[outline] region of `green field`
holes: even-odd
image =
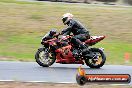
[[[77,19],[83,23],[89,30],[92,36],[93,35],[105,35],[106,39],[95,46],[93,47],[101,47],[105,48],[105,52],[107,56],[107,60],[106,64],[125,64],[124,59],[124,54],[127,52],[131,54],[130,61],[128,64],[132,65],[132,7],[109,6],[101,6],[82,4],[74,4],[47,2],[44,3],[40,2],[29,2],[10,0],[0,0],[0,56],[1,60],[11,60],[30,61],[34,61],[34,55],[37,49],[40,45],[40,41],[42,36],[51,29],[54,28],[58,29],[58,31],[62,30],[65,27],[61,21],[61,17],[64,13],[69,12],[74,14],[76,18]]]

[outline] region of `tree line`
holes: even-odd
[[[37,0],[40,1],[48,1],[59,2],[63,2],[76,3],[88,3],[89,4],[93,2],[93,1],[104,2],[104,3],[115,2],[116,3],[118,1],[120,0],[42,0]],[[120,1],[124,2],[123,3],[132,5],[132,0],[121,0]]]

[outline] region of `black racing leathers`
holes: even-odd
[[[72,37],[71,42],[74,46],[81,47],[82,48],[86,48],[82,43],[82,41],[84,41],[88,39],[89,37],[90,39],[89,31],[78,21],[72,19],[67,23],[68,27],[67,28],[63,30],[61,34],[66,35],[70,35],[68,34],[73,33],[74,36]]]
[[[68,27],[63,30],[62,33],[62,34],[67,35],[69,35],[72,31],[73,35],[84,34],[89,34],[89,33],[85,27],[78,21],[72,19],[67,23]]]

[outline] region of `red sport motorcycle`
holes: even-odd
[[[103,51],[103,48],[91,48],[90,45],[91,46],[94,45],[105,38],[105,36],[91,36],[91,38],[86,40],[86,41],[83,42],[84,44],[89,46],[88,49],[89,49],[89,51],[93,54],[92,57],[93,55],[92,59],[87,53],[85,54],[77,54],[78,56],[74,56],[77,55],[75,54],[77,50],[82,50],[80,49],[74,49],[72,44],[70,43],[70,39],[71,39],[73,35],[67,36],[59,35],[59,33],[56,33],[49,38],[50,37],[46,37],[50,35],[50,32],[48,32],[42,39],[41,41],[42,47],[38,49],[38,50],[35,55],[36,62],[41,66],[44,67],[48,67],[52,65],[52,64],[56,62],[56,63],[65,64],[80,64],[85,65],[83,64],[87,63],[85,64],[91,68],[99,68],[103,66],[106,60],[106,57]]]

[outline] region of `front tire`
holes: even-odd
[[[35,55],[36,62],[41,66],[44,67],[49,67],[50,66],[55,62],[56,58],[55,54],[54,53],[50,53],[49,54],[48,49],[44,48],[39,48]]]
[[[97,59],[99,59],[95,61],[94,59],[87,59],[89,58],[85,59],[85,61],[86,65],[90,67],[91,68],[99,68],[103,66],[106,60],[106,57],[104,53],[101,49],[97,48],[91,48],[90,50],[93,52],[91,53],[98,54],[98,55]],[[101,60],[100,61],[100,59],[101,59]]]

